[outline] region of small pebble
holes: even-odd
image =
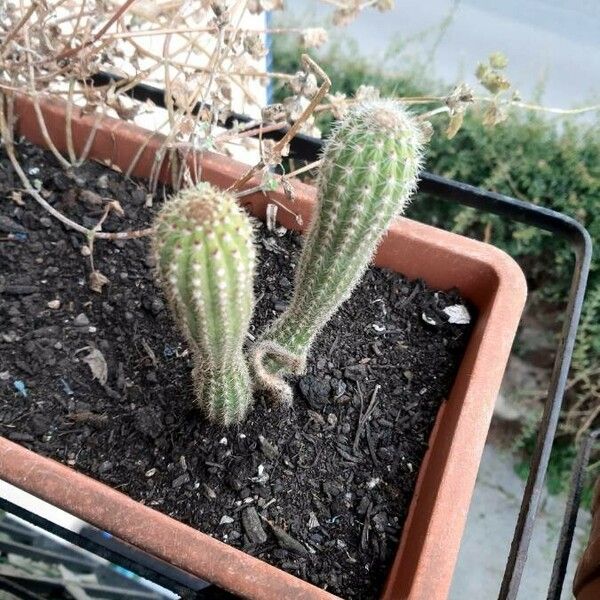
[[[202,486],[205,494],[208,499],[213,500],[217,498],[217,496],[216,492],[205,483],[202,484]]]
[[[179,488],[186,483],[188,483],[190,479],[188,473],[186,472],[175,479],[172,483],[172,487],[176,489]]]
[[[87,316],[83,313],[78,314],[73,321],[73,325],[77,327],[85,327],[89,326],[89,320]]]
[[[259,435],[259,441],[261,448],[261,450],[265,456],[269,459],[275,459],[279,455],[279,451],[277,446],[268,441],[263,435]]]
[[[24,382],[21,380],[16,380],[13,384],[18,393],[24,397],[27,397],[28,395],[27,389]]]
[[[372,489],[376,487],[380,482],[381,481],[380,478],[372,478],[366,483],[367,488]]]
[[[47,303],[47,307],[54,310],[59,309],[61,304],[60,301],[61,300],[55,299],[57,300],[52,300]]]
[[[109,461],[103,461],[98,468],[98,473],[106,473],[113,469],[113,463]]]
[[[308,528],[311,529],[315,528],[320,526],[320,524],[317,517],[315,513],[311,511],[309,514]]]
[[[382,511],[376,514],[372,519],[374,524],[377,531],[384,532],[388,520],[387,513]]]

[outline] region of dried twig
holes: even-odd
[[[128,9],[136,0],[126,0],[123,5],[120,6],[100,30],[87,42],[81,46],[74,48],[67,48],[56,57],[52,57],[52,61],[58,62],[72,57],[102,38],[102,37],[110,28]]]
[[[323,81],[319,89],[299,118],[290,128],[286,134],[275,145],[272,150],[272,155],[277,156],[301,128],[302,124],[311,116],[315,108],[330,89],[331,85],[331,81],[322,69],[308,55],[302,54],[302,61],[307,69],[317,74]],[[258,163],[251,168],[238,180],[229,188],[230,191],[235,192],[240,190],[252,177],[266,166],[262,158]]]
[[[380,384],[376,384],[372,394],[371,399],[366,411],[362,415],[362,409],[353,444],[353,450],[356,455],[359,451],[359,444],[361,435],[376,406],[378,399],[378,393],[381,388]],[[360,392],[360,385],[359,390]]]
[[[16,25],[10,30],[6,37],[3,41],[0,46],[0,58],[4,57],[7,50],[11,41],[16,37],[18,33],[29,20],[36,10],[38,8],[39,4],[37,0],[33,0],[25,13]]]

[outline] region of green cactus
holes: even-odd
[[[418,122],[408,114],[398,102],[391,100],[373,100],[356,105],[333,132],[324,150],[318,184],[318,203],[297,268],[293,297],[288,308],[255,345],[252,352],[252,364],[258,384],[284,402],[291,402],[292,390],[282,377],[288,374],[300,374],[305,370],[307,355],[313,340],[342,303],[348,298],[366,270],[386,230],[394,218],[402,213],[416,187],[422,156],[423,134]]]
[[[243,354],[243,346],[254,306],[253,285],[255,254],[252,225],[249,218],[239,206],[231,194],[217,189],[205,182],[180,192],[163,206],[155,221],[154,247],[159,278],[177,321],[191,347],[194,363],[193,376],[197,401],[210,420],[226,425],[239,422],[243,419],[252,403],[252,390],[247,363]]]

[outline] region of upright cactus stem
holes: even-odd
[[[348,298],[366,270],[385,232],[393,219],[402,213],[416,187],[422,157],[423,135],[419,125],[398,102],[391,100],[375,100],[356,105],[333,132],[324,150],[318,184],[318,203],[297,268],[293,297],[288,308],[253,347],[252,363],[258,384],[286,403],[292,400],[292,390],[282,377],[288,374],[300,374],[305,370],[307,356],[313,340],[342,303]]]
[[[195,187],[182,191],[164,205],[155,221],[154,247],[159,277],[177,321],[191,347],[194,363],[193,376],[197,401],[210,420],[226,425],[242,421],[252,403],[252,391],[247,364],[243,355],[243,346],[254,306],[253,283],[255,260],[252,225],[249,218],[238,205],[232,195],[214,188],[209,183],[201,183]]]

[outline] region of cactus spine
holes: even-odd
[[[422,133],[418,123],[394,100],[373,100],[355,106],[331,135],[324,151],[318,183],[318,202],[314,219],[309,229],[296,273],[293,298],[288,308],[253,347],[252,363],[258,383],[285,403],[291,401],[292,393],[283,376],[290,373],[299,374],[304,371],[308,352],[313,340],[342,303],[348,298],[366,270],[383,235],[394,217],[402,213],[416,187],[422,156]]]
[[[159,278],[178,323],[191,347],[194,363],[193,376],[197,401],[210,420],[226,425],[242,421],[252,403],[252,391],[247,364],[243,355],[243,346],[254,306],[253,287],[255,256],[252,226],[249,218],[238,205],[232,195],[214,188],[209,183],[201,183],[194,187],[180,192],[163,206],[155,221],[154,247]]]

